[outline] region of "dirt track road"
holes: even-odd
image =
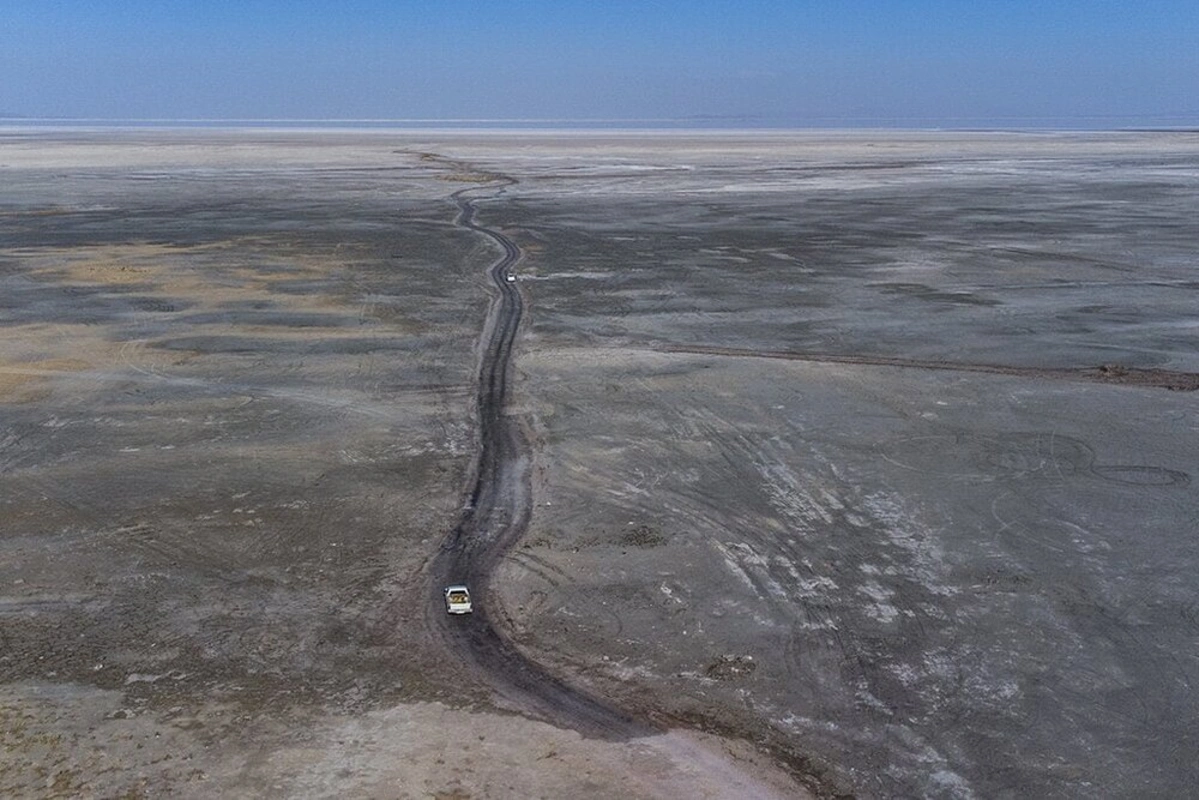
[[[488,611],[488,583],[506,551],[521,537],[529,522],[530,508],[529,453],[519,418],[507,414],[513,345],[524,315],[524,303],[515,282],[507,280],[523,253],[509,237],[475,222],[475,188],[457,191],[453,196],[460,210],[455,224],[485,236],[500,246],[503,254],[487,270],[498,291],[490,307],[482,337],[477,400],[479,446],[472,487],[463,514],[432,564],[427,621],[442,637],[457,658],[473,666],[475,672],[507,700],[561,727],[570,727],[591,738],[624,739],[652,734],[652,728],[555,678],[524,656],[496,630]],[[473,615],[450,618],[441,602],[441,587],[463,582],[470,586],[477,602]],[[493,191],[516,182],[507,177],[487,189]]]

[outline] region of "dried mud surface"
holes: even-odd
[[[1,131],[0,142],[0,700],[0,795],[23,797],[94,795],[496,797],[797,796],[800,782],[818,795],[965,797],[1180,796],[1199,781],[1191,755],[1199,746],[1199,588],[1195,575],[1197,440],[1199,173],[1199,136],[1192,134],[577,134]],[[518,243],[526,320],[517,344],[513,407],[531,442],[533,508],[528,530],[482,593],[491,616],[524,654],[568,682],[671,734],[603,742],[525,715],[444,654],[426,620],[429,564],[460,516],[476,448],[474,388],[494,248],[454,223],[453,191],[504,175],[520,181],[478,207],[479,220]]]

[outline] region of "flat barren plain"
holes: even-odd
[[[0,129],[0,795],[7,797],[815,797],[1052,798],[1187,796],[1199,782],[1199,491],[1199,133],[627,133]],[[474,586],[478,615],[448,620],[439,606],[444,559],[502,527]],[[479,513],[495,431],[503,432],[510,505]],[[513,325],[510,360],[489,372],[505,319]],[[617,723],[584,725],[588,702]],[[507,382],[494,410],[480,386]]]

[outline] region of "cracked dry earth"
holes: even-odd
[[[1183,796],[1197,783],[1199,586],[1194,582],[1199,420],[1191,387],[1199,362],[1194,241],[1199,241],[1199,137],[1193,134],[617,133],[78,131],[0,130],[0,771],[3,796],[726,797],[827,795],[965,797]],[[531,525],[478,594],[503,633],[533,662],[664,733],[621,741],[587,738],[503,697],[446,654],[426,622],[428,566],[460,515],[475,453],[474,387],[494,246],[455,224],[454,190],[506,174],[519,182],[478,203],[477,220],[521,246],[517,275],[527,315],[516,345],[512,407],[531,443]]]

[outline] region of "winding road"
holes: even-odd
[[[483,198],[472,196],[473,192],[501,190],[517,181],[504,177],[486,187],[471,187],[452,194],[460,210],[454,224],[489,238],[501,247],[502,255],[487,270],[499,293],[492,301],[482,335],[477,394],[479,445],[471,490],[464,512],[432,563],[428,619],[454,657],[464,663],[505,700],[556,726],[575,729],[587,737],[621,740],[651,734],[654,729],[553,676],[520,653],[495,627],[487,609],[492,595],[488,587],[497,566],[527,528],[531,511],[530,458],[528,444],[519,418],[507,414],[513,346],[525,312],[524,301],[515,283],[507,279],[523,252],[510,238],[475,221],[475,203]],[[440,589],[452,583],[467,583],[476,599],[474,614],[451,617],[445,613]]]

